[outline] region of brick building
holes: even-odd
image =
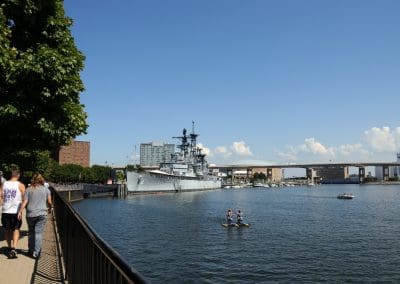
[[[55,159],[60,165],[65,164],[75,164],[80,165],[84,167],[90,167],[90,141],[72,141],[68,146],[62,146],[58,153],[56,155]]]

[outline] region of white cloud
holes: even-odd
[[[226,159],[230,157],[231,155],[232,157],[232,153],[233,152],[229,151],[228,147],[224,146],[219,146],[215,148],[213,152],[214,152],[216,156],[223,157],[221,158]]]
[[[297,155],[295,154],[297,153],[291,152],[286,152],[280,151],[276,151],[277,156],[283,160],[286,161],[297,161],[298,159]]]
[[[238,155],[241,156],[251,156],[253,155],[251,151],[249,146],[246,146],[246,144],[244,141],[240,141],[238,142],[233,142],[231,147],[230,148],[233,152],[233,153]]]
[[[396,127],[398,128],[395,128],[394,132],[393,136],[394,134],[394,138],[396,142],[396,146],[397,148],[396,150],[400,151],[400,127]]]
[[[304,144],[300,146],[303,151],[310,152],[315,155],[325,155],[329,154],[330,155],[334,155],[334,150],[333,148],[329,148],[320,143],[321,142],[316,141],[314,137],[310,138],[306,138],[305,140],[305,144]]]
[[[384,127],[380,128],[374,127],[364,132],[364,138],[367,144],[374,150],[378,152],[393,152],[397,150],[400,145],[400,127],[398,127],[393,131],[388,127]]]
[[[217,147],[216,147],[214,151],[216,151],[214,152],[220,154],[224,154],[228,153],[228,151],[226,147],[224,146],[219,146]]]
[[[335,147],[336,146],[326,146],[319,142],[314,138],[306,138],[303,144],[295,146],[286,146],[285,150],[280,150],[274,151],[278,157],[286,162],[314,160],[324,161],[328,160],[343,161],[347,159],[355,160],[359,160],[368,159],[372,154],[367,150],[364,147],[361,143],[351,144],[346,144]]]
[[[313,154],[313,156],[334,157],[335,155],[335,149],[332,147],[328,147],[319,142],[313,137],[305,139],[303,144],[295,146],[286,146],[286,150],[282,151],[276,151],[277,156],[286,161],[297,161],[302,154]]]
[[[238,158],[253,156],[253,154],[251,151],[249,146],[243,141],[238,141],[240,142],[232,142],[232,144],[228,146],[219,146],[215,148],[212,152],[215,154],[214,158],[218,160],[218,159],[222,159],[225,162],[232,162]]]
[[[270,165],[277,164],[274,162],[263,160],[251,159],[247,159],[245,160],[241,160],[235,161],[235,164],[244,165],[260,165],[258,166]]]
[[[208,148],[206,147],[201,143],[197,143],[197,147],[201,149],[203,154],[205,154],[209,157],[212,157],[213,155],[212,151]]]
[[[339,154],[344,156],[348,156],[355,152],[362,152],[367,150],[364,150],[362,144],[360,143],[356,143],[358,144],[347,144],[339,146],[338,149],[337,148]]]
[[[363,132],[362,142],[334,145],[325,145],[316,138],[312,137],[305,138],[303,143],[296,145],[289,145],[284,148],[278,149],[274,151],[277,158],[284,163],[290,163],[326,162],[330,161],[337,162],[364,161],[387,160],[397,151],[400,151],[400,127],[393,128],[385,127],[374,127]],[[254,156],[248,145],[243,141],[236,141],[227,146],[220,146],[215,148],[212,152],[214,155],[215,159],[220,159],[225,162],[230,162],[237,161],[246,157]],[[264,158],[261,156],[257,155],[257,158]],[[245,160],[255,162],[255,160]]]

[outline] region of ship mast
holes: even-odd
[[[194,125],[195,125],[194,121],[192,121],[192,133],[190,135],[191,144],[190,145],[191,155],[193,158],[196,157],[197,145],[197,140],[198,134],[195,133]]]
[[[182,134],[183,134],[182,136],[174,137],[173,138],[179,139],[181,140],[181,144],[177,146],[177,147],[183,152],[184,156],[185,159],[188,153],[188,149],[190,145],[189,146],[188,140],[187,131],[184,127]]]

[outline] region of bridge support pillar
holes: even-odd
[[[270,182],[271,182],[273,177],[272,173],[272,169],[271,168],[267,168],[267,181]]]
[[[382,170],[383,174],[383,179],[384,181],[388,181],[389,179],[390,174],[389,171],[389,166],[385,165],[383,167],[383,172]]]
[[[359,183],[364,183],[365,181],[365,167],[359,167]]]
[[[253,169],[251,168],[247,168],[246,181],[247,182],[249,182],[251,178],[253,175]]]
[[[232,168],[228,168],[227,171],[227,184],[233,184],[233,170]]]
[[[312,168],[306,168],[306,172],[307,180],[309,184],[314,184],[316,175],[316,170]]]

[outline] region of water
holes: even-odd
[[[114,199],[88,199],[74,205],[95,230],[135,268],[153,283],[259,283],[350,282],[400,282],[400,186],[330,185],[326,186],[273,189],[223,189],[214,191],[134,196],[122,200]],[[249,228],[225,228],[221,226],[227,208],[244,210],[245,221],[253,225]],[[352,192],[356,197],[352,200],[340,200],[335,197],[342,192]]]

